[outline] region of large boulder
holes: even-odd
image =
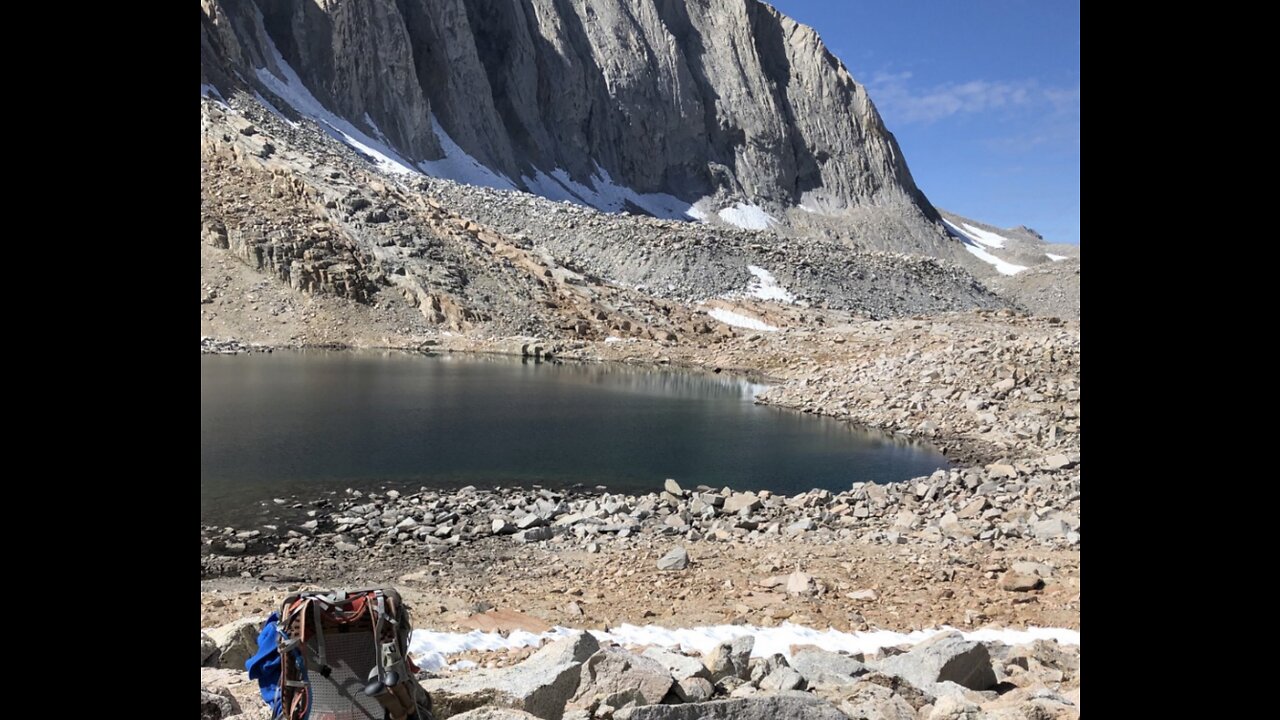
[[[1017,688],[1003,694],[993,701],[982,703],[983,720],[1024,720],[1028,718],[1050,718],[1054,720],[1077,720],[1080,716],[1078,689],[1068,693],[1060,694],[1044,687]]]
[[[854,677],[865,673],[869,670],[864,664],[849,656],[816,648],[809,648],[793,654],[790,665],[803,676],[810,687],[822,685],[847,685],[855,682]]]
[[[915,646],[909,652],[882,660],[879,667],[884,672],[900,676],[920,688],[928,690],[938,683],[949,681],[972,690],[985,690],[995,685],[997,681],[987,648],[979,642],[965,640],[959,632],[948,632],[936,636]]]
[[[238,670],[208,667],[201,667],[200,689],[219,695],[230,696],[240,708],[241,715],[236,720],[248,720],[265,711],[265,717],[270,718],[269,708],[262,699],[257,681],[250,679],[244,670]]]
[[[881,684],[859,683],[848,691],[840,705],[840,709],[850,718],[861,720],[916,720],[917,716],[916,710],[903,698]]]
[[[861,676],[856,680],[860,684],[875,684],[884,687],[907,702],[918,713],[924,706],[932,704],[936,700],[935,696],[918,688],[906,680],[900,677],[879,672],[872,672]]]
[[[747,492],[745,493],[735,493],[726,498],[723,505],[723,512],[726,514],[736,514],[744,510],[748,512],[759,508],[761,505],[759,498],[753,493]]]
[[[1016,665],[1025,670],[1034,671],[1038,668],[1054,670],[1062,674],[1058,681],[1068,681],[1078,676],[1080,671],[1079,646],[1063,646],[1052,640],[1039,639],[1027,644],[1014,647],[1009,650],[1005,659],[1006,663]]]
[[[755,640],[750,634],[736,638],[730,642],[722,642],[703,658],[704,664],[710,673],[710,678],[714,683],[725,677],[730,676],[746,680],[750,677],[750,668],[749,663]]]
[[[675,681],[679,681],[692,677],[707,678],[711,674],[698,658],[688,656],[669,651],[658,647],[649,647],[643,652],[644,656],[653,660],[664,666],[670,673]]]
[[[582,666],[577,692],[567,704],[568,709],[586,708],[602,705],[617,707],[630,704],[639,705],[659,704],[671,689],[674,682],[670,671],[656,660],[638,655],[619,647],[609,647],[596,652]]]
[[[215,662],[217,658],[218,648],[212,638],[202,631],[200,637],[200,663],[203,667],[211,660]]]
[[[750,681],[758,685],[763,679],[778,669],[784,667],[790,667],[785,657],[779,653],[775,653],[765,657],[754,658],[750,660]]]
[[[759,681],[758,685],[760,689],[765,691],[802,690],[806,688],[806,682],[803,676],[791,667],[782,666],[776,669]]]
[[[244,618],[204,631],[217,648],[217,661],[209,660],[209,663],[217,667],[245,670],[245,662],[256,653],[258,648],[257,639],[264,622],[260,619]]]
[[[224,687],[214,691],[202,687],[200,692],[201,696],[200,720],[221,720],[237,715],[240,711],[240,706]]]
[[[848,720],[848,716],[842,713],[834,706],[819,697],[800,691],[785,691],[774,695],[762,695],[692,704],[676,705],[658,705],[628,708],[624,708],[614,713],[614,720]]]
[[[522,710],[545,720],[558,720],[562,715],[566,704],[578,690],[583,663],[601,649],[598,642],[590,633],[580,632],[547,645],[523,662],[510,668],[478,670],[452,677],[426,680],[421,684],[431,694],[436,714],[442,720],[482,706],[491,706]]]
[[[691,703],[707,701],[714,695],[715,689],[708,679],[701,677],[690,677],[678,681],[672,689],[680,701]]]

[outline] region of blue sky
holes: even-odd
[[[1078,1],[1005,0],[765,0],[784,13],[816,29],[826,44],[863,84],[901,146],[915,180],[937,207],[1001,227],[1029,225],[1052,242],[1079,242],[1079,167],[1080,9]]]

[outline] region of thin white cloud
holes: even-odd
[[[961,83],[947,83],[923,89],[911,86],[912,72],[879,72],[871,74],[866,84],[872,99],[885,115],[893,122],[928,124],[959,114],[977,114],[1021,108],[1049,108],[1056,112],[1070,112],[1073,108],[1078,112],[1079,88],[1043,88],[1034,80],[1010,81],[973,80]]]

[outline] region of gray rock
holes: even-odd
[[[987,507],[987,502],[985,498],[981,497],[977,497],[964,505],[957,513],[957,518],[964,519],[976,517]]]
[[[621,709],[613,715],[616,720],[849,720],[848,716],[842,713],[834,706],[819,697],[800,691],[786,691],[782,693],[683,705],[661,705]]]
[[[997,681],[987,648],[979,642],[965,640],[957,631],[940,634],[915,646],[906,653],[885,659],[880,664],[880,669],[884,672],[900,676],[919,688],[927,690],[939,682],[950,681],[973,690],[985,690],[995,685]]]
[[[668,552],[668,553],[658,560],[657,565],[658,569],[663,570],[683,570],[687,568],[689,564],[689,557],[687,551],[682,546],[677,546]]]
[[[961,522],[955,513],[947,513],[939,520],[939,529],[946,535],[951,537],[972,538],[974,533]]]
[[[779,653],[775,653],[767,657],[750,659],[750,681],[758,685],[763,679],[778,669],[784,667],[789,667],[786,658]]]
[[[736,514],[745,511],[749,512],[758,509],[761,505],[759,498],[753,493],[748,492],[746,493],[735,493],[726,498],[723,505],[723,511],[727,514]]]
[[[986,716],[979,705],[961,696],[952,694],[940,696],[928,716],[928,720],[981,720]],[[1018,712],[1018,717],[1028,717],[1028,716]],[[1036,714],[1029,717],[1040,717]]]
[[[707,505],[718,508],[725,506],[725,497],[716,493],[702,493],[697,496],[699,500]]]
[[[683,496],[683,490],[679,484],[673,479],[667,478],[664,483],[664,490],[674,496],[678,498]]]
[[[736,638],[729,642],[722,642],[703,658],[703,662],[709,671],[711,681],[717,682],[726,677],[734,677],[745,680],[750,677],[750,657],[755,641],[754,636],[745,635]]]
[[[1036,575],[1027,575],[1014,570],[1011,570],[1000,577],[1000,590],[1012,592],[1027,592],[1044,587],[1044,581]]]
[[[449,678],[423,680],[421,685],[432,695],[437,717],[445,718],[485,705],[523,710],[546,720],[560,718],[568,702],[578,691],[583,663],[601,649],[599,643],[590,633],[580,632],[548,645],[526,660],[510,668],[477,670]]]
[[[784,532],[789,535],[798,535],[815,529],[816,525],[812,519],[804,518],[787,526]]]
[[[708,678],[710,673],[698,658],[687,656],[656,647],[650,647],[645,650],[643,655],[663,665],[671,674],[674,679],[679,681],[692,677]]]
[[[237,715],[240,711],[240,706],[226,688],[218,688],[212,691],[202,687],[200,692],[201,698],[201,707],[200,716],[201,720],[221,720]]]
[[[790,665],[802,675],[810,687],[822,685],[842,685],[854,683],[854,676],[865,674],[868,669],[864,664],[851,657],[837,653],[814,648],[807,648],[793,654]]]
[[[758,683],[761,690],[774,692],[786,690],[803,690],[806,686],[805,678],[798,671],[786,666],[777,668]]]
[[[710,681],[703,677],[689,677],[677,682],[673,689],[679,699],[683,702],[690,703],[703,702],[710,699],[714,694],[714,687]]]
[[[638,705],[650,705],[660,703],[671,689],[674,682],[671,674],[666,667],[654,660],[617,647],[610,647],[601,650],[591,656],[582,666],[577,692],[567,705],[567,709],[584,708],[602,704],[618,707],[631,704]]]
[[[520,530],[527,530],[532,528],[541,526],[546,524],[542,517],[534,513],[530,513],[516,520],[516,527]]]
[[[553,535],[552,528],[545,527],[536,527],[515,533],[512,537],[517,543],[529,543],[543,541],[551,539]]]
[[[1069,467],[1073,464],[1069,458],[1063,454],[1055,454],[1046,457],[1044,461],[1046,466],[1050,469],[1060,469]]]
[[[200,664],[204,666],[208,660],[214,660],[215,664],[218,657],[218,647],[212,638],[202,631],[200,635]]]
[[[1054,539],[1064,537],[1070,530],[1069,526],[1060,518],[1048,518],[1035,523],[1032,528],[1032,535],[1038,539]]]
[[[1012,464],[992,464],[987,467],[988,475],[993,478],[1015,478],[1019,475],[1016,469]]]
[[[817,593],[819,589],[818,581],[815,577],[806,573],[800,571],[796,571],[787,576],[786,583],[786,591],[788,595],[813,595]]]
[[[935,699],[933,695],[918,688],[903,678],[876,671],[858,677],[858,683],[879,685],[887,689],[893,694],[903,699],[917,712],[927,705],[932,704]]]
[[[916,710],[902,698],[883,686],[870,683],[859,683],[845,695],[840,704],[840,709],[847,717],[859,720],[917,720]]]
[[[1024,561],[1019,561],[1012,564],[1010,569],[1016,573],[1047,578],[1052,577],[1052,568],[1043,563]]]
[[[238,620],[204,631],[217,648],[216,662],[210,660],[206,663],[217,667],[244,670],[246,661],[256,653],[258,648],[257,638],[264,622],[260,620],[246,618]]]
[[[1079,646],[1064,646],[1050,640],[1036,640],[1029,644],[1015,646],[1009,650],[1006,662],[1019,665],[1025,670],[1031,669],[1031,660],[1041,666],[1060,672],[1063,680],[1070,680],[1079,675],[1080,669]]]

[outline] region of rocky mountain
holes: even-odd
[[[970,257],[961,258],[967,268],[984,279],[986,285],[1022,307],[1038,314],[1079,317],[1080,307],[1079,289],[1080,245],[1047,242],[1038,232],[1024,226],[1004,229],[941,210],[943,224],[949,234],[958,241]]]
[[[616,337],[671,341],[696,338],[712,342],[735,335],[734,328],[773,329],[804,324],[810,308],[834,308],[873,318],[1010,306],[960,266],[933,258],[855,249],[817,238],[795,240],[768,232],[607,213],[525,194],[381,172],[343,143],[307,124],[286,121],[241,92],[225,103],[205,98],[201,106],[201,335],[248,338],[283,344],[361,343],[410,347],[443,331],[599,340]]]
[[[221,98],[245,90],[285,117],[307,117],[388,169],[529,192],[611,211],[624,210],[669,219],[706,219],[758,230],[786,221],[788,214],[838,215],[843,237],[858,236],[861,246],[951,257],[963,254],[938,224],[939,216],[915,184],[900,150],[867,94],[813,31],[757,0],[201,0],[201,91]]]

